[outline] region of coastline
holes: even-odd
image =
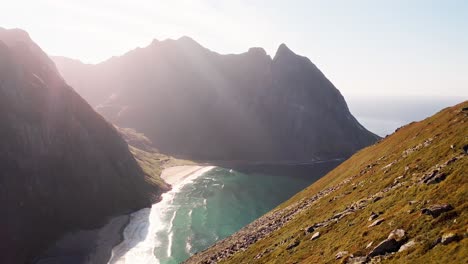
[[[175,166],[167,168],[163,170],[160,177],[167,183],[174,187],[175,186],[191,175],[209,166],[195,165],[182,165],[180,166]]]
[[[151,208],[144,208],[128,215],[129,220],[119,231],[120,241],[111,248],[110,256],[105,263],[113,264],[114,263],[125,263],[128,258],[131,263],[157,263],[153,253],[156,241],[154,234],[160,229],[160,219],[158,219],[157,212],[161,211],[173,198],[176,193],[186,184],[216,167],[214,166],[188,165],[183,165],[179,166],[175,166],[164,169],[160,177],[167,183],[171,185],[172,189],[162,194],[161,198],[158,202],[153,204]],[[107,247],[99,245],[96,251],[105,250]]]
[[[52,261],[56,263],[66,263],[107,264],[112,260],[114,247],[115,248],[125,241],[125,230],[132,221],[132,215],[140,211],[140,210],[131,213],[113,217],[102,227],[90,230],[80,230],[66,234],[36,259],[32,261],[35,264],[49,263]],[[213,168],[212,166],[192,165],[183,165],[179,166],[172,166],[164,169],[161,175],[162,179],[172,186],[172,189],[162,194],[162,199],[169,192],[175,192],[184,185],[199,176]],[[152,207],[140,209],[150,211]],[[161,199],[154,204],[162,203]]]

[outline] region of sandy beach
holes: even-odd
[[[47,250],[43,255],[36,259],[35,264],[48,263],[51,261],[61,262],[62,261],[73,264],[77,263],[107,263],[111,256],[112,249],[122,243],[123,233],[129,222],[132,214],[128,215],[123,215],[112,218],[106,225],[101,228],[92,230],[84,230],[71,233],[66,235]],[[175,188],[180,187],[185,179],[197,173],[203,173],[213,167],[193,165],[183,165],[165,168],[160,177]],[[145,211],[145,215],[140,217],[142,222],[147,221],[151,209],[147,208],[139,211],[142,215],[141,211]],[[140,231],[137,227],[134,232],[139,233]],[[121,260],[114,263],[126,263]],[[127,233],[132,233],[132,230],[127,229]],[[140,239],[145,240],[142,237],[134,236]],[[123,254],[129,249],[123,249]]]
[[[156,236],[157,232],[164,228],[164,211],[171,207],[174,196],[183,186],[204,173],[214,168],[214,166],[191,166],[185,165],[167,168],[162,172],[161,177],[168,183],[172,185],[172,189],[166,193],[162,194],[162,198],[160,202],[153,204],[151,208],[145,208],[135,212],[130,215],[130,221],[123,231],[123,241],[112,249],[112,256],[108,264],[128,264],[132,263],[151,264],[159,263],[154,254],[154,250],[158,240]]]
[[[181,166],[177,166],[164,169],[161,175],[161,178],[168,183],[173,186],[179,183],[192,174],[197,172],[198,171],[203,169],[207,167],[205,166],[191,165],[183,165]]]

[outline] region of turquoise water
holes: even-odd
[[[136,264],[179,263],[185,260],[191,255],[208,247],[217,241],[230,235],[278,205],[315,181],[339,163],[336,162],[296,165],[245,166],[237,169],[214,167],[206,167],[190,175],[180,183],[175,185],[172,190],[162,195],[162,200],[151,207],[139,210],[131,214],[123,232],[123,240],[109,252],[112,241],[117,239],[114,232],[118,232],[120,225],[114,226],[112,221],[101,229],[80,231],[68,234],[37,259],[36,263],[82,263],[86,260],[106,258],[110,255],[109,264]],[[123,215],[115,218],[127,217]]]
[[[174,193],[169,203],[158,213],[160,218],[160,228],[155,234],[156,241],[154,251],[157,262],[164,264],[179,263],[185,260],[191,255],[208,247],[217,241],[230,235],[272,209],[316,180],[337,163],[324,165],[312,165],[276,168],[246,168],[235,170],[217,167],[197,177]]]

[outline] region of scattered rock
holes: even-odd
[[[455,209],[449,204],[435,204],[437,205],[433,205],[427,208],[423,208],[421,211],[422,214],[430,215],[434,218],[438,217],[439,215],[443,213]]]
[[[437,169],[435,170],[434,170],[430,173],[425,175],[421,178],[421,182],[427,184],[434,184],[438,183],[442,181],[446,178],[447,174],[443,172],[439,172],[439,170]]]
[[[403,243],[404,243],[406,238],[405,231],[402,229],[396,229],[391,232],[386,240],[384,240],[380,243],[372,250],[371,251],[368,256],[373,257],[381,255],[385,255],[385,254],[398,251]]]
[[[437,245],[441,242],[441,238],[440,237],[438,238],[429,245],[429,249],[431,249]]]
[[[309,226],[311,227],[306,228],[306,232],[308,233],[312,233],[315,229],[314,226]]]
[[[317,232],[313,234],[310,240],[314,240],[320,237],[320,232]]]
[[[449,165],[453,163],[459,159],[459,157],[454,157],[450,159],[444,163],[445,166]]]
[[[377,214],[373,212],[372,212],[368,219],[368,221],[371,221],[378,217],[378,214]]]
[[[394,165],[397,161],[395,161],[397,160],[393,161],[390,163],[383,167],[382,166],[382,170],[388,169],[389,168]]]
[[[338,252],[335,256],[335,259],[338,259],[336,260],[340,259],[349,254],[349,252],[347,251],[342,251]]]
[[[382,199],[382,197],[380,196],[378,196],[374,198],[373,201],[374,202],[376,202]]]
[[[445,233],[447,234],[442,235],[440,242],[444,245],[446,245],[452,242],[457,241],[459,240],[459,236],[455,233],[451,232],[449,233]]]
[[[401,176],[399,176],[395,178],[394,183],[398,183],[402,181],[401,180],[405,177],[403,175]]]
[[[402,245],[398,251],[399,252],[405,251],[416,245],[416,242],[413,240],[411,240],[409,241],[403,245]]]
[[[363,264],[367,262],[368,261],[368,257],[364,256],[359,256],[361,257],[355,257],[349,258],[346,262],[346,264]]]
[[[371,227],[379,225],[386,220],[383,218],[381,218],[376,220],[367,227]]]
[[[299,240],[295,240],[295,241],[288,245],[289,246],[285,249],[290,250],[293,248],[296,247],[300,244],[300,241]]]
[[[404,230],[402,229],[396,229],[391,232],[390,233],[387,239],[395,239],[397,241],[401,241],[406,238],[406,234]]]
[[[369,242],[366,246],[366,249],[371,247],[373,245],[373,241]]]

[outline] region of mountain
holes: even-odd
[[[109,216],[125,213],[151,205],[159,196],[165,187],[153,182],[137,163],[130,152],[128,146],[114,127],[92,109],[60,76],[54,64],[44,52],[32,41],[27,33],[18,29],[9,30],[0,28],[0,206],[3,212],[0,221],[0,263],[23,263],[35,256],[61,235],[67,232],[82,228],[93,228],[105,223]]]
[[[446,109],[420,122],[415,122],[400,128],[395,133],[375,144],[360,151],[322,178],[278,207],[242,229],[237,233],[217,243],[210,248],[193,256],[185,263],[379,263],[465,263],[468,259],[468,214],[468,183],[467,179],[468,163],[468,100],[458,105]]]
[[[321,160],[348,157],[356,151],[375,142],[379,138],[364,128],[351,114],[342,95],[314,64],[308,58],[297,55],[282,43],[273,59],[261,48],[251,48],[247,53],[223,55],[210,51],[188,37],[183,37],[177,40],[153,41],[148,47],[135,49],[120,57],[114,57],[102,63],[91,65],[61,57],[53,58],[66,81],[70,84],[108,120],[121,127],[129,127],[145,134],[162,153],[198,160],[232,160],[277,162]]]

